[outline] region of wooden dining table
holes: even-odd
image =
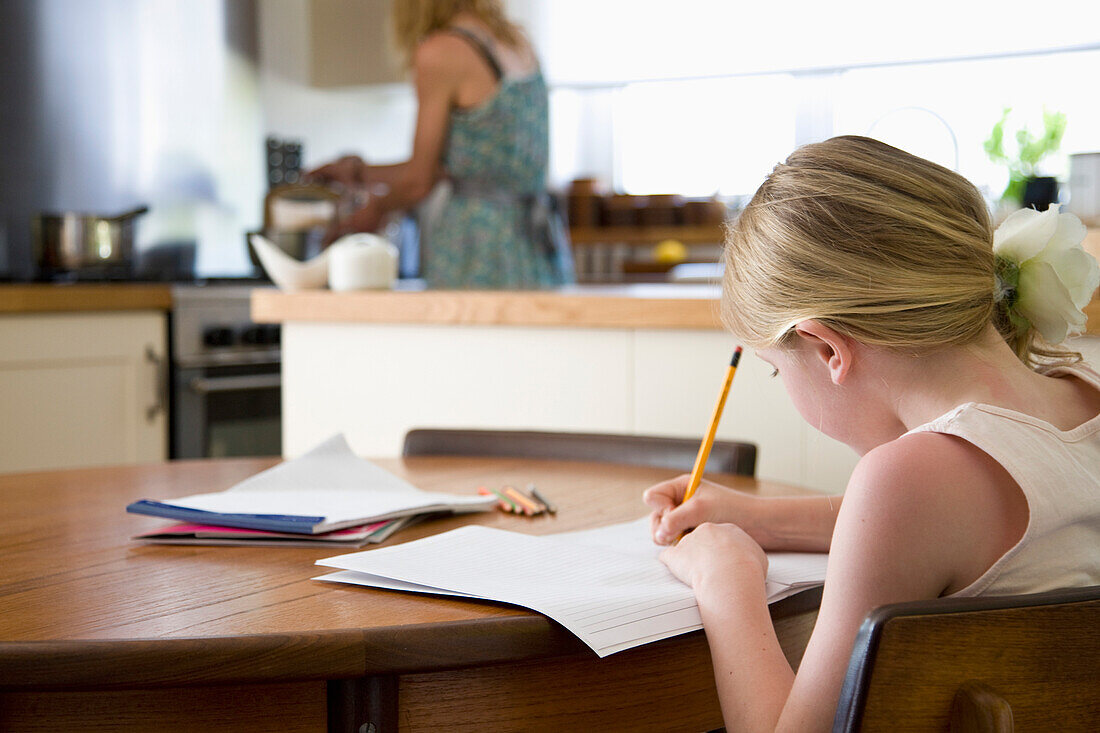
[[[343,549],[155,545],[132,539],[134,535],[167,524],[165,520],[125,513],[126,504],[142,498],[163,499],[225,489],[275,463],[274,459],[220,459],[0,476],[0,731],[336,731],[683,730],[708,730],[722,725],[706,641],[701,630],[601,658],[558,624],[536,612],[502,603],[372,589],[312,580],[327,570],[314,563]],[[471,495],[480,486],[535,485],[557,505],[557,514],[528,517],[494,511],[426,521],[395,534],[383,545],[392,545],[474,522],[536,535],[592,527],[643,517],[642,490],[677,472],[649,467],[509,458],[419,457],[375,461],[423,489]],[[821,593],[818,588],[771,605],[778,636],[789,659],[797,665],[812,627]],[[770,496],[804,493],[790,486],[719,474],[712,479]]]

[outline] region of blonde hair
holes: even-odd
[[[1033,328],[1019,333],[995,298],[996,288],[992,227],[984,199],[962,175],[870,138],[844,136],[801,147],[773,170],[727,234],[721,315],[726,327],[756,349],[783,345],[797,323],[812,318],[862,343],[900,349],[923,349],[975,343],[991,321],[1019,358],[1030,365],[1075,361],[1075,355],[1043,343]]]
[[[406,66],[411,66],[414,51],[421,41],[432,33],[448,27],[456,15],[465,12],[476,17],[487,26],[493,37],[511,48],[523,45],[524,37],[519,27],[507,19],[499,0],[394,0],[392,18],[395,44],[404,58]]]

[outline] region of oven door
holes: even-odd
[[[172,459],[247,456],[281,456],[281,387],[280,364],[265,364],[177,368],[173,382],[173,404]]]

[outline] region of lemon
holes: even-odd
[[[682,262],[686,259],[688,254],[686,246],[678,240],[674,239],[667,239],[658,243],[653,250],[653,257],[657,262],[672,264]]]

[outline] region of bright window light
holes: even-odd
[[[771,169],[788,154],[794,145],[795,101],[792,76],[784,75],[766,76],[712,80],[629,84],[615,94],[613,127],[616,187],[630,194],[678,193],[691,196],[751,194]]]
[[[1018,125],[1025,125],[1034,133],[1041,134],[1043,109],[1065,113],[1068,122],[1060,151],[1041,162],[1041,173],[1065,179],[1069,153],[1100,151],[1100,95],[1088,92],[1089,80],[1100,73],[1100,50],[976,61],[851,70],[843,74],[835,90],[836,134],[867,134],[954,169],[952,138],[958,139],[958,171],[996,199],[1008,181],[1006,169],[989,161],[982,146],[1005,107],[1013,108],[1005,140]]]

